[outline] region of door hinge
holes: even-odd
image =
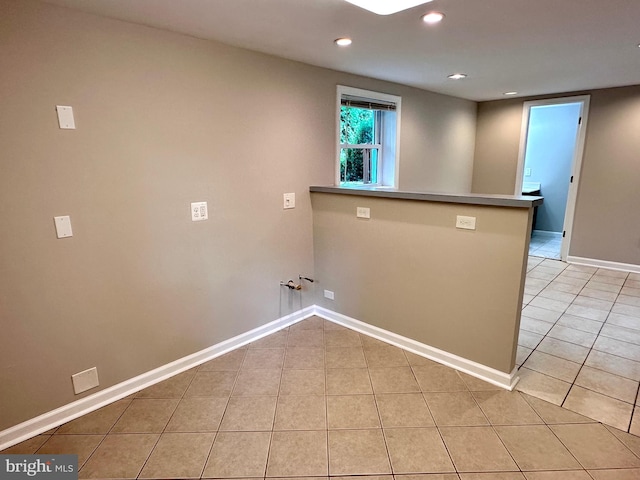
[[[566,231],[563,231],[562,237],[565,238],[566,236]]]

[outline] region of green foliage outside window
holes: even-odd
[[[345,106],[342,106],[340,117],[340,144],[372,144],[374,140],[374,124],[375,112],[371,110]],[[362,148],[342,148],[340,155],[340,177],[341,181],[346,183],[353,182],[361,183],[364,181],[363,174],[363,169],[364,153]]]

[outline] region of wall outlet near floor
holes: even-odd
[[[334,300],[334,292],[329,290],[324,290],[324,297],[331,300]]]
[[[525,168],[525,172],[524,176],[531,176],[531,168]]]
[[[91,368],[73,375],[72,376],[72,380],[75,394],[79,394],[86,391],[98,386],[99,384],[97,369],[96,367]]]
[[[456,228],[462,229],[475,230],[476,228],[476,217],[462,216],[457,216],[456,221]]]

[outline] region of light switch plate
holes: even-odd
[[[192,202],[191,205],[191,215],[192,221],[203,221],[208,219],[208,207],[207,202]]]
[[[81,372],[76,374],[72,375],[72,380],[75,394],[78,394],[96,387],[100,384],[99,383],[98,376],[96,367],[94,367]]]
[[[362,218],[369,219],[370,217],[370,208],[366,207],[357,207],[356,213],[358,218]]]
[[[70,216],[58,216],[54,217],[54,221],[56,230],[57,238],[63,238],[72,237],[73,235],[70,219]]]
[[[283,196],[283,208],[286,209],[290,209],[295,208],[295,193],[284,193]]]
[[[75,122],[73,114],[73,110],[71,106],[56,106],[57,113],[58,117],[59,127],[61,129],[75,129]]]
[[[462,216],[457,216],[456,221],[456,228],[462,229],[475,230],[476,228],[476,217]]]

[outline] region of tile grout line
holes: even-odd
[[[214,445],[220,431],[220,428],[222,424],[222,421],[229,405],[230,399],[234,388],[248,352],[249,348],[244,349],[244,354],[240,363],[240,365],[236,373],[236,375],[229,397],[228,397],[221,415],[215,433],[214,431],[213,439],[200,473],[200,478],[204,477],[204,472],[209,461],[210,460]],[[197,366],[196,375],[200,370],[203,364]],[[182,399],[184,399],[188,388],[184,392]],[[189,386],[192,384],[195,379],[195,375],[191,382]]]
[[[616,301],[614,300],[611,307],[607,313],[605,320],[603,321],[589,350],[573,382],[561,404],[563,408],[568,408],[564,406],[571,392],[574,388],[578,377],[582,371],[591,352],[594,351],[594,347],[597,342],[614,306]],[[601,269],[597,269],[591,276],[585,285],[576,296],[576,300],[579,297],[581,292],[585,289],[587,284],[591,281]],[[578,387],[591,391],[595,393],[599,393],[610,398],[618,399],[605,394],[600,393],[577,384]],[[633,414],[633,408],[629,420],[629,425],[626,431],[628,432],[630,427],[631,421]],[[619,292],[615,299],[618,300]]]
[[[325,422],[326,440],[327,462],[327,477],[329,477],[331,473],[331,454],[330,450],[329,427],[328,397],[328,381],[327,370],[328,372],[326,349],[327,349],[326,340],[326,324],[327,320],[323,320],[323,326],[322,330],[323,334],[323,350],[322,348],[324,371],[324,378],[325,382],[324,387],[324,404]]]
[[[564,406],[571,392],[576,384],[576,381],[583,369],[589,356],[590,355],[604,325],[603,321],[595,337],[582,363],[563,400],[560,405],[561,407],[569,409]],[[585,284],[576,295],[576,299],[570,304],[573,305],[575,301],[580,295],[580,294],[586,287],[596,274],[599,269],[591,275]]]

